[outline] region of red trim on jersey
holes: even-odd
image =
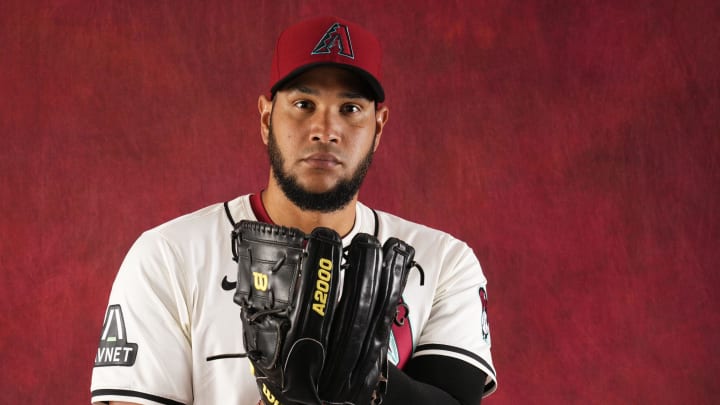
[[[410,324],[409,309],[405,304],[401,296],[397,309],[399,319],[403,320],[402,325],[398,325],[395,321],[392,325],[392,332],[396,345],[398,353],[398,369],[402,369],[411,356],[413,347],[412,336],[412,329]]]
[[[267,212],[262,201],[261,192],[250,195],[250,202],[253,212],[258,220],[270,224],[274,224],[274,223]]]

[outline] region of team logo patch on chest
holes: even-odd
[[[124,319],[120,305],[109,305],[104,322],[98,349],[94,364],[95,367],[108,366],[132,366],[135,362],[139,345],[127,341]]]

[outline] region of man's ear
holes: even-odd
[[[384,127],[387,122],[389,115],[389,109],[385,106],[380,106],[376,109],[375,118],[375,130],[376,134],[375,138],[375,142],[373,150],[377,150]]]
[[[261,136],[264,144],[267,145],[269,136],[270,128],[270,120],[272,109],[272,101],[267,99],[265,95],[260,95],[258,101],[258,109],[260,114]]]

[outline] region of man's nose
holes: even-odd
[[[313,142],[334,143],[338,143],[340,140],[340,136],[339,117],[330,110],[329,109],[317,110],[312,119],[310,135]]]

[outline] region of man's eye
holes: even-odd
[[[312,106],[310,102],[305,100],[301,100],[294,103],[294,104],[297,108],[304,109],[311,108],[311,106]]]
[[[345,113],[352,113],[359,112],[361,111],[360,107],[354,104],[347,104],[342,107],[342,111]]]

